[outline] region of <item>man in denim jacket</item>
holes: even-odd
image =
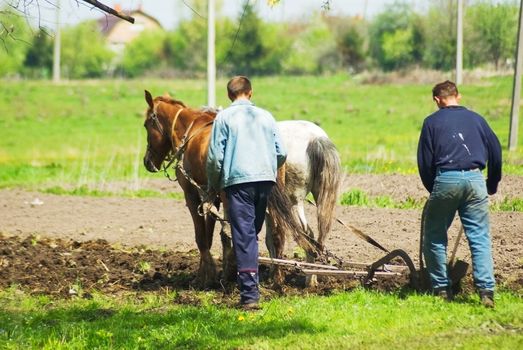
[[[244,309],[258,309],[259,294],[258,285],[258,246],[257,237],[264,221],[267,204],[267,199],[276,180],[277,168],[285,162],[286,156],[273,116],[267,111],[255,106],[250,100],[252,95],[251,83],[247,77],[238,76],[231,79],[227,84],[228,96],[233,103],[218,114],[214,122],[208,151],[207,164],[208,190],[213,191],[224,190],[226,195],[234,249],[237,261],[238,281],[241,299],[240,303]]]
[[[433,89],[433,98],[440,110],[425,118],[418,145],[418,168],[422,182],[430,194],[425,211],[424,234],[424,245],[423,249],[434,294],[450,300],[452,298],[446,263],[447,231],[458,211],[470,247],[472,259],[474,282],[478,290],[483,304],[488,307],[494,307],[494,290],[495,284],[489,223],[488,194],[495,194],[501,177],[502,159],[500,142],[483,117],[459,105],[460,96],[455,84],[448,81],[436,85]],[[481,171],[488,165],[486,182]]]

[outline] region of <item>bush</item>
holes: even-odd
[[[388,71],[405,67],[419,62],[421,58],[425,43],[423,23],[411,9],[407,3],[396,3],[386,7],[385,11],[378,15],[372,22],[370,28],[370,53],[381,69]]]
[[[126,46],[123,57],[120,69],[123,74],[129,77],[134,77],[143,75],[147,70],[157,69],[166,64],[165,59],[165,51],[166,33],[159,30],[157,31],[148,31],[141,34],[134,40]]]
[[[194,18],[190,20],[183,21],[175,31],[167,34],[166,43],[166,56],[170,66],[179,71],[189,72],[193,75],[202,75],[206,72],[207,48],[207,26],[206,21],[200,18]]]
[[[33,35],[32,43],[27,52],[24,61],[25,70],[24,75],[34,78],[48,78],[52,70],[53,60],[53,38],[43,30],[40,30],[34,37]]]
[[[465,47],[471,58],[475,59],[472,63],[475,65],[487,62],[492,63],[497,70],[501,63],[514,57],[516,43],[518,19],[518,6],[514,4],[500,3],[495,5],[481,2],[467,9],[465,16],[465,23],[468,23],[471,44]]]
[[[299,32],[293,40],[289,54],[284,58],[283,65],[283,69],[284,73],[293,74],[313,74],[339,70],[341,66],[341,56],[337,50],[337,45],[335,35],[329,28],[319,15],[314,17],[313,22],[305,27],[305,29]]]
[[[108,47],[97,26],[96,22],[92,21],[83,22],[76,26],[64,29],[62,33],[62,53],[61,60],[63,76],[76,79],[81,78],[93,78],[100,77],[108,70],[112,58],[114,54]]]

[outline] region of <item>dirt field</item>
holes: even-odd
[[[109,293],[132,290],[193,289],[198,257],[190,217],[182,201],[155,199],[102,198],[48,195],[17,190],[1,190],[0,198],[0,289],[14,284],[31,292],[67,295],[73,295],[94,289]],[[409,254],[418,265],[420,210],[372,209],[339,206],[336,215],[346,223],[357,227],[389,249],[402,248]],[[496,277],[501,284],[515,291],[523,291],[523,212],[497,212],[491,214],[491,221]],[[409,198],[420,199],[427,197],[417,176],[356,175],[346,177],[344,191],[357,187],[370,195],[388,195],[399,201]],[[371,262],[382,256],[382,252],[359,239],[336,222],[326,244],[328,249],[345,260]],[[523,177],[505,177],[493,201],[507,196],[523,198]],[[154,179],[143,185],[148,188],[180,191],[168,181]],[[467,244],[464,238],[458,249],[458,257],[470,262]],[[348,288],[355,283],[338,281],[334,284],[326,284],[323,292],[332,288]],[[456,220],[450,231],[449,246],[453,246],[459,225]],[[218,258],[221,251],[220,240],[215,238],[214,255]],[[294,277],[289,279],[288,290],[301,287]],[[296,245],[288,244],[287,257],[293,257]],[[314,227],[313,208],[308,205],[307,210]],[[267,255],[261,234],[261,255]]]

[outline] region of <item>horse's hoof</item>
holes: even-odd
[[[318,287],[319,283],[318,285],[317,275],[307,275],[305,281],[306,287],[310,288],[314,288]]]
[[[195,283],[199,288],[204,289],[210,289],[214,288],[218,285],[218,281],[216,277],[203,276],[203,277],[198,276],[195,281]]]
[[[217,274],[215,269],[210,268],[212,269],[207,268],[209,269],[202,269],[198,272],[198,276],[196,280],[197,285],[202,288],[206,289],[209,288],[213,288],[217,286],[218,284]]]

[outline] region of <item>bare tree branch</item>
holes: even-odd
[[[105,12],[125,20],[131,23],[132,23],[136,22],[134,18],[112,8],[96,0],[82,0],[82,1],[92,5],[93,6]]]
[[[6,52],[9,52],[6,41],[7,38],[11,38],[13,41],[17,41],[30,45],[30,43],[13,35],[15,29],[13,26],[9,27],[9,28],[5,26],[5,24],[0,22],[0,26],[2,27],[2,30],[0,30],[0,40],[2,43]]]

